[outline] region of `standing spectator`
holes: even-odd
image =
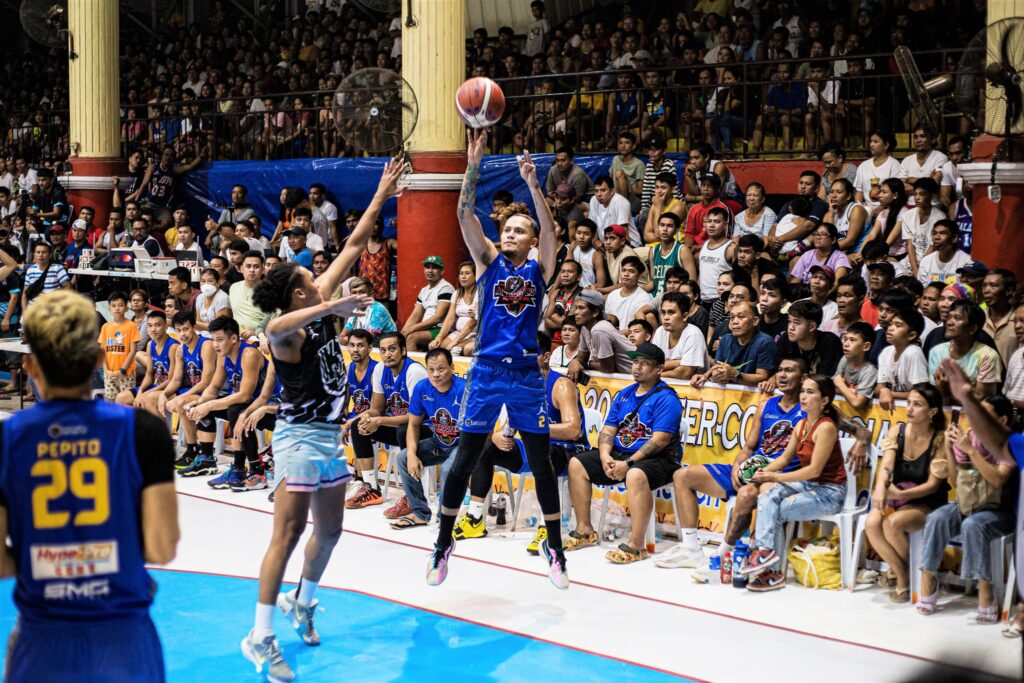
[[[917,279],[925,286],[937,281],[941,282],[955,275],[958,270],[971,263],[970,256],[957,248],[959,229],[955,222],[945,218],[935,222],[931,229],[931,242],[933,250],[920,260],[917,271]]]
[[[107,298],[111,319],[102,326],[98,340],[104,351],[104,398],[108,401],[114,401],[119,393],[135,386],[135,360],[136,348],[140,340],[138,328],[135,322],[124,319],[127,305],[127,295],[120,291],[115,291]]]
[[[771,228],[777,221],[776,213],[769,207],[765,203],[766,192],[764,186],[758,182],[753,182],[747,185],[745,195],[746,209],[737,214],[733,224],[732,234],[734,239],[738,239],[748,234],[755,235],[763,240],[767,237]]]
[[[947,341],[931,349],[928,356],[929,371],[935,383],[946,397],[950,396],[946,379],[941,362],[950,357],[963,369],[964,373],[974,387],[974,393],[979,399],[995,393],[1002,378],[1002,362],[996,350],[979,342],[978,337],[986,321],[985,312],[971,301],[958,300],[951,305],[945,324],[945,336]]]
[[[585,201],[593,194],[594,184],[584,170],[574,162],[574,152],[571,147],[563,146],[556,150],[554,162],[548,171],[545,182],[545,192],[548,198],[553,201],[556,189],[564,183],[571,185],[574,191],[574,201],[578,202]],[[613,189],[615,183],[609,183]]]
[[[593,187],[594,193],[589,202],[589,210],[588,217],[596,224],[599,234],[603,233],[608,226],[613,225],[626,226],[628,239],[631,246],[640,246],[642,241],[631,213],[628,199],[616,193],[614,181],[607,175],[601,175],[595,182]]]
[[[655,332],[651,342],[665,353],[666,361],[661,377],[687,380],[708,366],[708,357],[704,336],[698,327],[688,323],[688,313],[692,305],[688,296],[679,292],[667,292],[661,301],[661,316],[662,324]]]
[[[41,294],[63,288],[70,288],[70,277],[62,265],[52,262],[52,248],[46,242],[37,242],[33,249],[33,263],[26,269],[21,304],[22,312],[26,311],[31,302]],[[2,260],[5,268],[11,259],[4,251]]]
[[[384,225],[382,220],[378,218],[366,246],[359,258],[357,272],[359,276],[367,279],[371,284],[371,295],[376,301],[387,305],[390,299],[390,283],[391,273],[394,266],[394,255],[397,249],[397,240],[383,237]],[[346,226],[350,232],[358,222],[361,212],[350,210],[346,215]]]
[[[630,203],[631,213],[637,214],[641,207],[641,196],[643,192],[643,183],[645,167],[643,161],[634,155],[637,142],[636,135],[627,129],[619,134],[617,140],[617,154],[612,160],[610,172],[614,180],[616,193],[627,198]]]
[[[320,212],[327,224],[329,236],[339,236],[338,222],[339,212],[337,206],[331,202],[326,197],[326,186],[322,183],[316,182],[311,185],[309,189],[308,195],[311,208]],[[342,245],[336,242],[333,246],[337,249],[340,249]]]
[[[1005,367],[1019,346],[1013,328],[1013,311],[1012,300],[1017,288],[1017,278],[1011,271],[1001,268],[997,268],[990,271],[983,280],[982,293],[986,308],[986,318],[983,330],[994,339],[998,353]]]
[[[175,193],[174,183],[176,177],[194,169],[202,163],[202,154],[197,155],[189,164],[176,164],[174,148],[170,146],[164,146],[161,152],[159,160],[150,160],[141,184],[140,188],[144,188],[146,207],[154,209],[155,227],[164,228],[171,224],[172,218],[170,207],[174,205]]]
[[[857,167],[856,177],[854,181],[857,202],[866,206],[874,217],[880,204],[879,196],[882,183],[886,178],[898,178],[902,168],[900,162],[889,154],[896,149],[896,139],[892,132],[887,130],[876,130],[868,137],[868,149],[871,156]]]
[[[546,51],[547,43],[551,30],[550,24],[545,17],[545,6],[543,0],[534,0],[530,5],[533,21],[527,25],[527,37],[523,52],[524,56],[531,57],[542,54]]]
[[[1007,398],[1011,400],[1018,409],[1024,409],[1024,302],[1017,306],[1013,316],[1013,326],[1018,346],[1007,363],[1007,373],[1003,391]]]
[[[409,349],[414,352],[421,347],[425,349],[433,339],[437,338],[455,292],[454,287],[443,278],[444,262],[439,256],[428,256],[422,263],[427,284],[420,290],[415,306],[406,321],[402,331]]]
[[[912,142],[915,152],[901,160],[901,169],[898,177],[904,182],[906,194],[910,194],[913,190],[918,179],[925,178],[931,178],[938,185],[942,179],[942,167],[948,161],[948,157],[940,151],[934,148],[935,133],[926,124],[917,124],[912,131]],[[938,201],[938,193],[934,193],[934,200]]]

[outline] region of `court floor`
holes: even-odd
[[[574,675],[592,681],[653,681],[664,680],[733,681],[758,679],[796,681],[904,681],[940,669],[953,680],[1021,680],[1021,641],[1002,638],[999,627],[971,625],[973,598],[946,596],[937,615],[923,618],[907,605],[892,605],[879,588],[852,593],[808,590],[795,585],[767,595],[692,582],[689,570],[661,570],[649,562],[617,567],[604,559],[604,549],[589,548],[568,555],[572,589],[561,593],[548,583],[543,560],[524,552],[532,531],[494,532],[487,538],[461,542],[454,553],[446,583],[429,588],[423,580],[427,554],[437,527],[392,531],[381,514],[383,506],[346,513],[346,530],[323,579],[317,621],[323,645],[307,649],[279,616],[275,624],[286,657],[303,681],[492,681],[563,681]],[[169,567],[152,571],[159,588],[153,615],[163,641],[170,681],[260,681],[239,650],[239,643],[252,623],[258,567],[271,532],[271,506],[263,492],[241,493],[209,490],[204,480],[178,480],[182,538],[177,558]],[[0,585],[0,629],[9,630],[14,617],[9,581]],[[285,579],[298,581],[302,554],[295,553]]]

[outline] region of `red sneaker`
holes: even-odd
[[[366,485],[358,494],[350,498],[346,502],[346,509],[360,509],[371,506],[383,504],[383,498],[380,491]]]
[[[384,511],[384,516],[389,519],[395,519],[409,515],[412,511],[407,497],[403,495],[396,504]]]

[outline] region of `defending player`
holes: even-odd
[[[275,602],[308,646],[321,642],[314,626],[315,590],[341,533],[347,482],[351,479],[340,444],[340,426],[349,396],[341,344],[334,326],[335,318],[361,313],[373,300],[363,295],[331,300],[331,296],[364,249],[384,201],[399,194],[397,183],[405,169],[405,163],[396,157],[386,165],[375,195],[338,257],[319,278],[314,279],[310,271],[293,263],[284,263],[270,270],[254,291],[254,303],[266,312],[281,312],[266,328],[274,364],[283,388],[275,435],[274,525],[271,543],[262,561],[254,627],[241,643],[243,655],[261,671],[268,662],[270,677],[277,681],[294,681],[295,675],[283,658],[273,630],[272,619]],[[285,568],[312,511],[314,530],[305,549],[305,559],[298,589],[278,595]]]
[[[23,365],[43,401],[0,424],[0,538],[10,537],[10,546],[0,550],[0,576],[17,576],[14,597],[20,616],[9,640],[5,677],[6,681],[164,681],[162,648],[148,611],[156,588],[143,563],[167,564],[174,556],[179,536],[173,472],[174,448],[166,425],[150,413],[107,402],[91,400],[91,375],[101,361],[95,304],[79,294],[66,290],[41,295],[27,311],[22,328],[31,351]]]
[[[549,564],[549,577],[556,588],[567,589],[569,585],[561,539],[559,493],[549,451],[550,438],[544,380],[537,364],[538,347],[537,334],[546,282],[554,265],[556,254],[556,227],[539,184],[529,152],[519,158],[520,174],[528,186],[540,222],[539,226],[529,215],[517,214],[510,216],[501,229],[501,252],[485,235],[474,210],[476,188],[487,140],[485,130],[468,130],[468,162],[457,212],[465,242],[477,267],[479,299],[475,360],[468,373],[459,425],[463,436],[443,491],[438,538],[428,563],[427,584],[438,585],[446,579],[448,561],[454,546],[452,532],[470,476],[487,443],[502,406],[506,404],[511,427],[520,433],[535,483],[548,534],[540,549]],[[531,249],[539,244],[539,261],[528,258]]]

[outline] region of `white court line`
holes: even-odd
[[[323,581],[325,585],[347,588],[460,618],[689,676],[713,680],[738,680],[749,675],[750,663],[782,667],[793,680],[811,679],[843,662],[835,680],[901,680],[920,670],[930,658],[952,663],[960,652],[992,673],[1019,678],[1020,643],[1002,638],[997,627],[971,627],[966,624],[967,609],[956,608],[927,619],[908,606],[890,606],[882,591],[854,594],[793,588],[766,595],[690,583],[687,570],[659,570],[648,562],[621,568],[606,562],[600,549],[588,549],[569,555],[569,568],[576,585],[565,594],[552,588],[543,574],[544,561],[523,552],[528,533],[514,540],[491,538],[459,543],[446,585],[431,589],[422,581],[427,552],[437,527],[390,531],[378,507],[347,513],[346,531]],[[255,577],[269,536],[271,518],[267,513],[271,508],[264,495],[211,491],[203,481],[180,481],[183,541],[173,568]],[[296,552],[286,577],[297,581],[302,556]],[[799,672],[792,667],[794,652],[801,654]],[[744,654],[736,658],[737,645]]]

